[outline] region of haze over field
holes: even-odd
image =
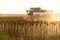
[[[47,21],[59,21],[60,19],[60,14],[55,14],[53,13],[49,14],[49,13],[45,15],[34,15],[33,18],[34,21],[46,20]],[[23,14],[0,14],[0,17],[16,17],[22,20],[31,21],[31,16]]]

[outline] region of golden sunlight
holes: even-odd
[[[59,6],[60,2],[59,0],[0,0],[0,13],[2,13],[7,14],[5,13],[11,14],[9,13],[18,14],[26,14],[26,12],[25,11],[31,7],[41,7],[43,9],[54,10],[56,12],[60,12],[60,4]]]
[[[60,19],[60,14],[56,13],[52,14],[51,13],[49,20],[50,21],[59,21]]]

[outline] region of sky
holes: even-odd
[[[43,9],[54,10],[56,12],[60,12],[60,7],[59,9],[60,5],[60,0],[0,0],[0,15],[1,13],[6,14],[26,14],[26,10],[27,10],[31,7],[41,7]]]

